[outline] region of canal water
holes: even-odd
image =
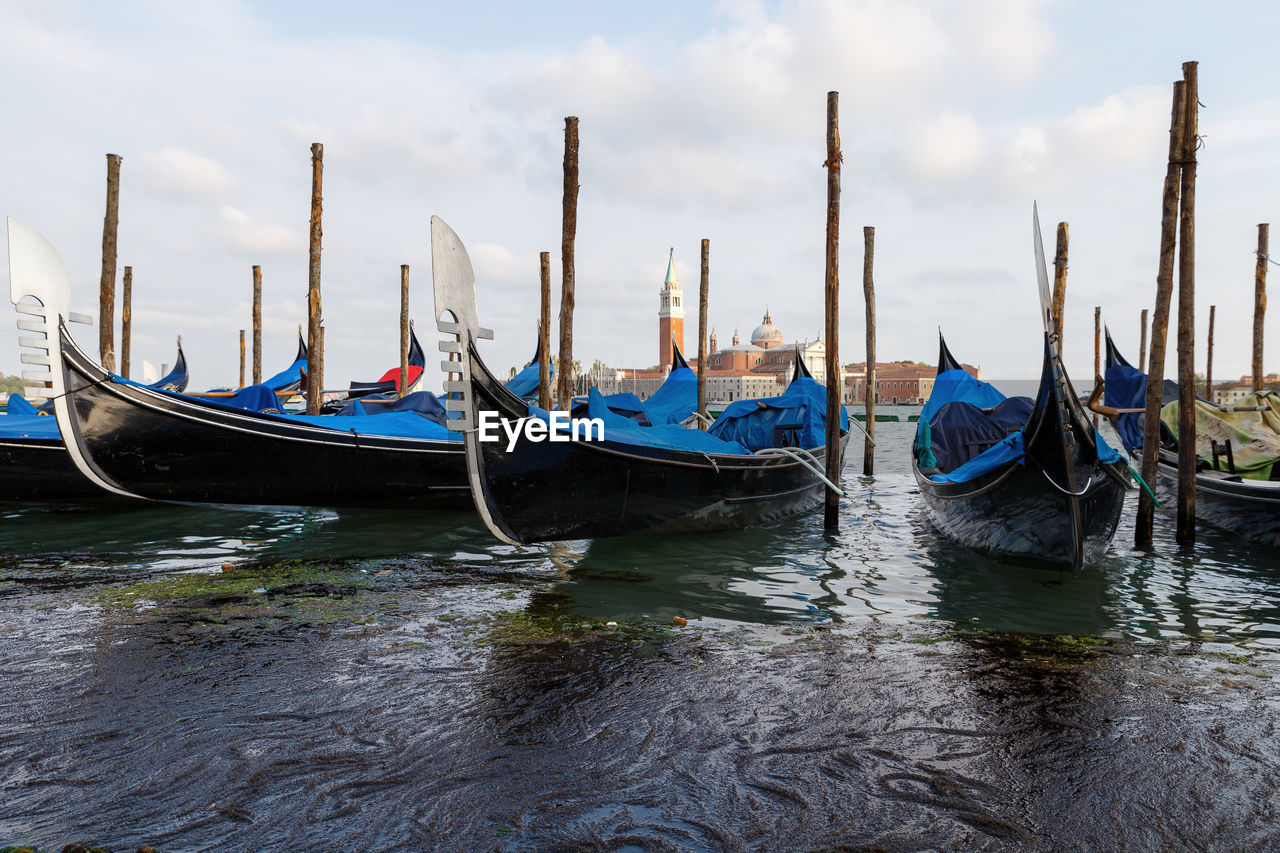
[[[495,543],[469,514],[239,510],[186,507],[0,507],[0,670],[8,700],[0,710],[0,842],[50,849],[75,841],[127,850],[284,848],[379,849],[1280,849],[1280,689],[1280,555],[1205,526],[1193,554],[1175,548],[1169,517],[1158,517],[1156,554],[1132,551],[1132,498],[1108,554],[1076,576],[997,565],[942,541],[926,522],[908,464],[912,409],[891,409],[903,422],[877,424],[877,476],[861,479],[861,441],[852,441],[840,532],[824,535],[819,514],[759,530],[512,547]]]

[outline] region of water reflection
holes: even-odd
[[[83,584],[109,581],[122,571],[165,572],[215,568],[223,562],[376,558],[399,562],[411,570],[517,578],[536,586],[535,604],[605,621],[671,620],[672,616],[743,624],[902,622],[931,617],[990,630],[1048,634],[1098,634],[1155,639],[1217,639],[1255,646],[1280,646],[1280,555],[1210,528],[1201,528],[1193,555],[1176,549],[1169,518],[1157,519],[1157,554],[1131,552],[1134,493],[1106,557],[1075,576],[1008,567],[982,559],[941,539],[925,519],[907,461],[914,423],[878,423],[877,476],[860,479],[860,453],[850,455],[840,530],[827,536],[817,514],[760,529],[709,534],[579,541],[519,548],[495,543],[472,514],[372,511],[251,510],[184,506],[0,507],[0,591],[19,582]]]

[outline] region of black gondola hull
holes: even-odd
[[[0,439],[0,501],[30,501],[92,499],[109,497],[109,493],[92,484],[76,467],[68,455],[61,439],[24,439]]]
[[[479,442],[480,488],[491,519],[510,538],[523,542],[743,528],[770,523],[811,511],[822,504],[825,486],[808,467],[788,457],[744,457],[640,447],[607,441],[531,442],[521,435],[509,450],[505,432],[501,441]],[[476,411],[494,411],[511,421],[527,418],[527,406],[506,391],[471,350],[471,387]],[[820,471],[825,464],[822,448],[811,451]],[[843,435],[841,453],[849,437]]]
[[[63,333],[62,344],[64,376],[72,413],[72,427],[81,459],[99,477],[129,494],[153,500],[260,506],[344,506],[466,510],[472,506],[461,442],[364,436],[290,422],[257,413],[227,409],[195,399],[174,397],[132,385],[114,382]]]
[[[1196,519],[1263,545],[1280,546],[1280,482],[1250,480],[1220,472],[1204,472],[1196,474]],[[1162,459],[1158,467],[1157,493],[1163,507],[1176,507],[1178,467]]]
[[[1104,552],[1117,527],[1124,500],[1124,487],[1104,472],[1080,469],[1076,478],[1081,482],[1096,481],[1076,499],[1050,484],[1038,468],[1015,464],[965,484],[944,484],[931,481],[916,468],[915,474],[930,521],[950,540],[997,561],[1031,567],[1071,571]],[[1078,522],[1071,501],[1079,500]]]

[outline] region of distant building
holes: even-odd
[[[876,362],[876,403],[889,405],[900,404],[921,405],[926,402],[932,392],[937,369],[934,365]],[[844,392],[842,396],[846,404],[862,403],[866,398],[866,362],[845,365],[843,373]],[[980,369],[964,363],[963,368],[976,378],[981,378]]]
[[[674,267],[674,248],[670,251],[667,271],[663,286],[660,290],[659,327],[659,368],[670,368],[673,362],[672,345],[673,341],[683,352],[684,348],[683,323],[684,316],[683,296]]]

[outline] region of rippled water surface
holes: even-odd
[[[489,538],[472,515],[334,511],[253,511],[188,507],[0,507],[0,672],[11,700],[0,714],[0,842],[58,847],[71,840],[175,850],[311,843],[350,849],[813,849],[845,847],[1067,849],[1249,848],[1280,845],[1277,750],[1280,557],[1206,526],[1193,553],[1177,551],[1168,517],[1158,517],[1156,554],[1132,552],[1132,500],[1106,558],[1073,576],[999,566],[940,540],[924,517],[906,459],[914,424],[902,423],[878,423],[877,476],[861,479],[861,452],[851,453],[840,531],[826,536],[817,515],[754,531],[505,547]]]

